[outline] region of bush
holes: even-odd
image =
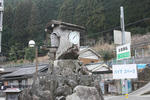
[[[17,60],[17,48],[14,46],[13,45],[10,49],[9,54],[9,60],[12,61],[16,62]]]
[[[104,43],[103,41],[100,41],[92,48],[99,53],[105,62],[109,60],[110,60],[115,57],[114,51],[113,50],[115,49],[115,45],[113,44]]]
[[[106,62],[110,60],[116,56],[114,55],[113,51],[109,50],[102,50],[100,51],[99,52],[99,53],[103,59],[105,63]]]
[[[35,57],[35,48],[25,48],[25,59],[31,62],[33,62],[33,61]]]

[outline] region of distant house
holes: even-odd
[[[92,64],[87,64],[86,67],[88,70],[89,71],[95,74],[113,74],[112,73],[112,69],[107,65],[103,63],[90,63]],[[112,79],[112,75],[111,76],[110,78]]]
[[[102,91],[103,94],[108,94],[112,92],[114,92],[116,93],[117,92],[117,88],[116,87],[115,89],[116,83],[117,82],[113,81],[112,68],[104,63],[93,63],[85,65],[88,71],[92,73],[93,74],[98,74],[98,75],[100,78],[101,79],[100,84]],[[112,87],[114,88],[113,91],[110,90],[111,86]]]
[[[8,69],[9,68],[4,69],[4,73],[6,74],[1,75],[1,80],[4,85],[5,88],[10,88],[10,87],[23,89],[24,88],[30,87],[32,85],[33,81],[33,75],[34,75],[36,71],[36,67],[33,65],[30,65],[26,66],[22,66],[15,68],[16,67],[12,67],[13,71],[12,69],[10,73],[10,70],[9,73],[6,73]],[[47,72],[48,70],[48,64],[40,64],[42,65],[38,65],[38,72],[40,73]],[[11,69],[10,67],[9,70]]]
[[[148,33],[148,34],[140,36],[141,35],[132,37],[132,41],[131,46],[134,57],[138,58],[145,57],[149,57],[150,55],[150,38],[149,40],[150,36],[150,33]]]
[[[95,52],[97,51],[92,50],[94,49],[83,47],[80,48],[79,56],[80,57],[78,57],[80,61],[84,64],[95,63],[100,61],[101,56],[97,53]]]

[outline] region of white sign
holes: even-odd
[[[123,60],[121,59],[131,58],[130,45],[131,44],[127,44],[120,46],[116,47],[117,55],[117,60]]]
[[[136,64],[125,64],[123,65],[113,65],[113,79],[128,79],[137,78],[137,69]]]
[[[118,30],[114,30],[114,43],[116,44],[120,44],[121,46],[122,42],[122,32]],[[130,43],[131,43],[131,32],[125,32],[125,44]]]

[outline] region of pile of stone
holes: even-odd
[[[20,96],[20,100],[103,100],[103,99],[100,87],[99,86],[98,80],[96,76],[83,75],[78,69],[79,67],[80,69],[79,65],[76,64],[78,63],[67,61],[62,61],[58,63],[59,67],[55,66],[52,74],[48,73],[42,76],[38,75],[40,76],[34,81],[32,88],[24,90]]]

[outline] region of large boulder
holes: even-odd
[[[66,97],[66,100],[103,100],[101,99],[102,97],[100,96],[103,96],[99,94],[98,90],[94,87],[81,86],[77,86],[76,89],[75,87],[73,91],[75,92],[73,94]]]

